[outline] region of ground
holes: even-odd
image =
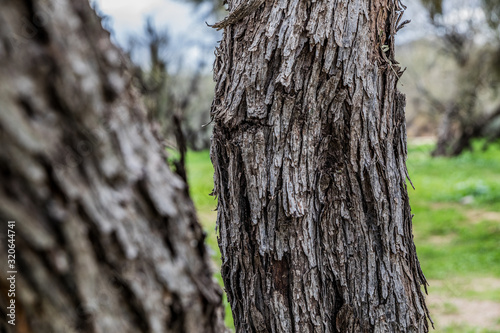
[[[413,229],[418,254],[424,273],[429,281],[427,302],[436,328],[435,332],[472,333],[500,333],[500,145],[492,145],[484,152],[480,142],[476,142],[474,152],[467,152],[456,158],[430,158],[432,144],[416,142],[409,145],[408,168],[415,190],[409,186],[410,200],[414,216],[413,221]],[[210,162],[208,151],[188,153],[188,178],[191,193],[197,209],[199,218],[207,233],[207,243],[212,250],[215,270],[220,270],[220,255],[217,245],[215,228],[216,214],[216,199],[211,197],[213,169]],[[233,327],[229,306],[225,300],[227,316],[226,321],[228,326]],[[214,274],[222,286],[220,273]]]

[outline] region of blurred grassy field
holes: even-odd
[[[493,145],[483,152],[479,141],[475,146],[474,152],[467,152],[457,158],[430,158],[431,145],[409,145],[409,155],[407,163],[411,179],[416,189],[409,188],[410,199],[413,213],[413,228],[418,255],[425,275],[430,282],[428,302],[432,316],[436,324],[436,332],[483,333],[500,332],[500,145]],[[200,220],[207,233],[207,243],[211,249],[215,265],[220,268],[220,254],[218,249],[215,230],[216,212],[216,201],[210,196],[213,186],[213,170],[207,150],[200,152],[189,152],[187,159],[188,176],[191,194],[196,206]],[[229,304],[224,300],[227,311],[226,324],[232,328]],[[222,286],[220,271],[214,274]]]

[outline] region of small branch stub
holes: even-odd
[[[220,30],[232,24],[236,23],[255,12],[266,0],[249,0],[239,6],[225,18],[221,21],[212,25],[207,25],[215,29]]]

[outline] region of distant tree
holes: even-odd
[[[223,332],[221,291],[212,278],[210,259],[205,247],[203,231],[197,221],[193,204],[188,196],[186,184],[168,169],[163,148],[152,133],[139,95],[132,85],[127,61],[113,44],[86,0],[17,0],[0,2],[0,217],[1,221],[0,254],[0,331],[8,333],[62,333],[85,332],[106,333]],[[8,325],[6,312],[12,298],[8,296],[7,247],[15,245],[15,262],[9,270],[17,271],[15,296],[16,326]],[[15,221],[14,238],[7,237],[7,221]]]
[[[148,17],[145,21],[143,34],[139,36],[130,36],[126,51],[131,59],[137,59],[137,63],[133,69],[136,83],[144,99],[147,108],[150,121],[159,123],[163,132],[168,132],[171,122],[166,104],[165,87],[168,76],[167,66],[168,62],[165,55],[168,48],[169,40],[168,32],[165,30],[160,30],[155,26],[152,18]]]
[[[452,8],[457,12],[461,10],[470,14],[468,20],[454,21],[449,20],[450,13],[446,11],[446,4],[441,0],[421,0],[428,10],[431,21],[435,28],[436,34],[442,41],[441,51],[446,52],[455,62],[457,71],[455,77],[455,92],[451,98],[445,99],[422,87],[424,95],[435,110],[441,114],[442,119],[438,134],[437,146],[433,152],[433,156],[450,155],[458,155],[466,149],[471,147],[471,141],[475,138],[487,138],[487,143],[500,138],[500,102],[497,97],[500,92],[500,33],[499,29],[500,17],[500,2],[493,0],[483,0],[479,6],[468,3],[464,6],[454,2]],[[488,94],[494,98],[487,99]]]
[[[394,38],[404,9],[398,0],[363,1],[230,0],[229,16],[213,27],[224,30],[214,67],[216,92],[212,108],[214,127],[211,155],[215,170],[215,194],[218,198],[219,245],[222,253],[222,274],[237,332],[357,332],[427,332],[429,318],[421,287],[426,281],[420,267],[413,241],[411,215],[406,183],[406,161],[405,97],[395,88],[402,71],[394,59]]]
[[[155,124],[157,129],[165,139],[165,145],[171,148],[175,148],[182,152],[184,146],[194,149],[208,149],[211,127],[202,126],[209,122],[209,116],[210,98],[204,98],[203,89],[214,89],[211,85],[207,87],[204,77],[205,62],[201,61],[197,64],[191,64],[184,70],[178,65],[175,74],[170,68],[176,66],[167,55],[174,48],[171,44],[168,32],[159,28],[154,23],[150,16],[145,22],[143,34],[130,36],[126,51],[131,58],[136,60],[133,71],[135,82],[142,94],[147,108],[149,120]]]

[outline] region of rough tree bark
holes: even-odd
[[[126,70],[127,62],[110,42],[109,34],[102,29],[100,20],[91,9],[87,0],[4,0],[0,6],[0,214],[2,221],[0,288],[0,332],[105,332],[224,332],[220,292],[212,277],[202,229],[198,223],[184,182],[168,169],[163,150],[146,122],[144,108]],[[15,220],[16,270],[16,327],[6,323],[7,291],[7,220]]]
[[[305,1],[291,0],[255,1],[231,0],[229,17],[213,27],[225,29],[215,62],[216,95],[212,107],[212,116],[215,123],[211,155],[215,170],[215,193],[218,197],[219,244],[223,261],[222,274],[238,332],[427,332],[429,317],[421,287],[427,283],[418,262],[412,234],[412,219],[406,187],[406,136],[404,111],[405,97],[395,89],[401,68],[389,62],[394,56],[394,37],[403,7],[397,0]]]

